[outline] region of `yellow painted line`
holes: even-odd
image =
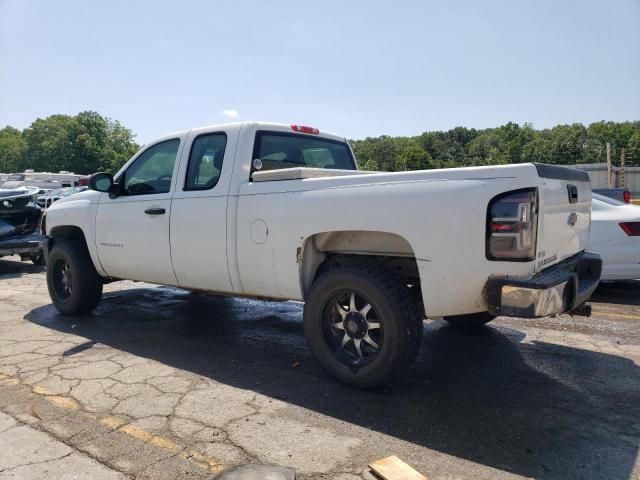
[[[80,406],[77,401],[72,398],[59,395],[43,387],[35,384],[32,388],[32,392],[43,396],[48,401],[62,408],[70,410],[79,410]]]
[[[89,412],[84,412],[91,418],[97,420],[105,426],[115,431],[121,432],[133,438],[166,450],[177,451],[183,448],[167,438],[153,434],[139,427],[129,424],[119,417],[110,415],[100,418]],[[26,385],[30,385],[33,393],[40,395],[51,403],[59,407],[70,410],[80,410],[81,406],[75,399],[59,395],[41,386],[24,383]],[[200,467],[215,473],[224,469],[224,465],[217,460],[196,450],[191,449],[181,454],[182,458],[193,462]],[[21,383],[19,379],[6,374],[0,373],[0,383],[16,385]]]
[[[0,378],[0,383],[4,385],[15,385],[19,384],[19,380],[14,378],[2,378],[1,380]]]
[[[150,441],[150,443],[158,447],[169,450],[175,451],[181,449],[175,443],[168,439],[164,437],[160,436],[153,436]]]
[[[612,318],[624,318],[631,319],[640,320],[640,315],[619,314],[606,312],[592,311],[592,316],[600,316]]]
[[[32,388],[33,393],[46,396],[54,396],[57,395],[53,392],[45,388],[38,385],[34,385]]]
[[[114,430],[118,429],[120,427],[126,423],[125,421],[118,417],[112,416],[108,416],[101,419],[100,420],[101,423],[107,427]]]
[[[126,433],[130,436],[146,442],[150,441],[154,435],[142,429],[132,425],[125,425],[120,427],[119,431]]]
[[[56,395],[57,396],[45,396],[46,400],[60,407],[70,410],[80,410],[80,405],[74,399],[67,397],[60,396]]]
[[[200,464],[206,467],[213,472],[221,471],[224,467],[222,464],[211,458],[195,450],[190,450],[185,454],[183,454],[183,458],[191,460],[195,460],[197,464]]]
[[[99,419],[101,423],[111,429],[120,431],[128,435],[143,441],[148,442],[163,449],[174,450],[179,450],[180,448],[173,442],[165,437],[154,435],[139,427],[128,424],[121,418],[114,416],[109,416]]]

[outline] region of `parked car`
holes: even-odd
[[[627,204],[631,203],[631,192],[626,188],[609,188],[605,189],[593,189],[593,193],[596,193],[600,195],[614,199]]]
[[[586,251],[591,211],[591,192],[588,174],[577,170],[541,164],[526,164],[392,173],[359,172],[347,139],[306,126],[246,122],[193,129],[163,137],[141,149],[114,177],[104,172],[92,175],[89,190],[55,202],[45,216],[48,291],[55,307],[64,314],[79,315],[92,311],[101,299],[103,283],[118,279],[129,279],[236,296],[304,301],[304,333],[321,367],[342,382],[362,387],[379,385],[403,370],[415,358],[421,342],[424,317],[440,317],[459,325],[482,325],[497,316],[538,317],[566,312],[589,313],[584,305],[599,283],[601,259]]]
[[[57,188],[55,189],[40,189],[37,199],[37,204],[42,208],[47,208],[55,201],[62,197],[61,196],[62,188]]]
[[[640,279],[640,207],[626,204],[608,197],[594,193],[592,203],[592,213],[590,238],[588,248],[601,256],[603,263],[602,280],[625,280]]]
[[[69,196],[83,191],[87,189],[87,186],[79,186],[75,187],[70,187],[55,189],[47,190],[41,189],[39,192],[37,201],[38,205],[42,208],[47,208],[53,203],[61,198]]]
[[[39,231],[42,210],[35,202],[38,191],[38,187],[24,187],[10,190],[0,189],[0,257],[11,255],[19,255],[24,259],[31,259],[35,265],[44,265],[44,256],[41,249],[44,238]]]

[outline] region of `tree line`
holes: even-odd
[[[613,164],[619,165],[620,149],[625,148],[625,164],[640,166],[640,121],[628,122],[606,122],[602,121],[585,126],[581,124],[559,125],[549,129],[535,130],[531,124],[526,123],[521,126],[511,122],[496,128],[480,129],[458,127],[445,131],[430,131],[414,137],[398,137],[384,136],[351,141],[360,168],[366,170],[394,171],[484,165],[493,165],[530,162],[561,164],[599,163],[606,161],[606,143],[611,143]]]
[[[360,169],[378,171],[394,171],[532,162],[561,164],[598,163],[606,161],[606,142],[611,143],[613,164],[619,164],[620,150],[625,149],[626,164],[640,166],[640,121],[626,122],[608,122],[602,121],[585,126],[578,123],[537,130],[527,123],[521,125],[511,122],[496,128],[480,129],[458,127],[445,131],[429,131],[415,137],[401,137],[383,136],[351,141]],[[20,172],[29,169],[54,172],[66,170],[87,175],[97,171],[116,172],[139,148],[134,134],[120,123],[92,111],[85,111],[74,116],[54,115],[34,121],[28,128],[21,130],[8,126],[0,130],[0,173]]]
[[[28,169],[39,171],[57,172],[63,170],[83,174],[88,174],[100,171],[115,172],[139,149],[139,145],[134,141],[135,135],[117,121],[104,117],[94,111],[85,111],[74,116],[64,115],[52,115],[46,118],[35,120],[29,127],[22,130],[7,126],[0,131],[0,173],[21,172]]]

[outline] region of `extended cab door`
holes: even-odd
[[[192,130],[187,138],[176,189],[173,199],[171,217],[171,254],[178,283],[180,287],[222,292],[233,292],[229,274],[227,258],[227,209],[229,188],[238,132],[235,128],[223,129],[200,128]]]
[[[136,157],[118,179],[119,194],[115,199],[108,194],[102,194],[98,207],[96,218],[96,245],[100,262],[105,272],[111,277],[144,281],[155,283],[177,285],[172,266],[169,241],[169,222],[171,210],[171,197],[175,182],[176,163],[181,147],[181,137],[164,139],[150,146]]]

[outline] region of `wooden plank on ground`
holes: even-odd
[[[394,455],[371,463],[369,466],[377,475],[385,480],[427,480],[427,477],[421,474]]]

